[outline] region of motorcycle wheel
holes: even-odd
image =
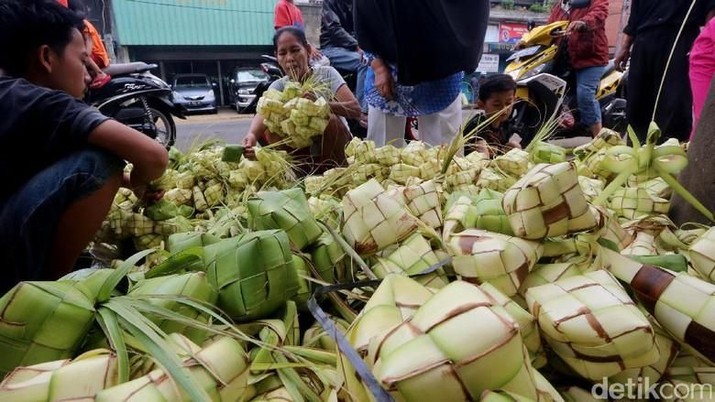
[[[167,149],[174,145],[176,137],[176,128],[175,123],[170,113],[168,113],[154,107],[150,107],[156,129],[154,139],[158,142],[166,147]]]

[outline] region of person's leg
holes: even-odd
[[[104,151],[92,149],[75,153],[40,172],[0,205],[0,252],[8,269],[0,279],[0,294],[6,291],[20,280],[51,280],[71,269],[75,259],[98,230],[107,212],[121,180],[123,161]]]
[[[322,138],[320,159],[318,162],[318,169],[317,171],[321,173],[328,169],[336,167],[345,166],[346,164],[345,148],[350,141],[352,137],[348,128],[343,121],[337,115],[332,115]]]
[[[93,239],[107,215],[117,192],[122,182],[122,174],[120,172],[109,178],[96,192],[80,199],[70,205],[60,219],[57,228],[49,263],[49,272],[52,277],[58,278],[72,271],[75,263],[86,246]]]
[[[418,128],[420,140],[432,146],[449,145],[454,138],[459,133],[462,122],[461,93],[451,104],[441,111],[428,115],[418,117]]]
[[[361,63],[357,71],[356,84],[355,94],[359,104],[360,104],[361,110],[363,114],[368,114],[368,107],[366,99],[365,101],[364,87],[365,79],[367,72],[368,67],[366,63]]]
[[[653,51],[651,44],[643,38],[638,37],[633,46],[632,54],[628,73],[627,90],[627,122],[634,130],[641,142],[645,140],[653,109],[655,103],[656,91],[656,78],[653,73],[655,60],[664,57]]]
[[[335,69],[349,72],[354,72],[356,75],[356,82],[355,95],[360,105],[363,112],[367,112],[367,106],[364,100],[364,82],[367,69],[367,65],[363,63],[361,54],[355,51],[351,51],[344,48],[334,47],[328,47],[320,50],[330,61],[331,64]]]
[[[689,47],[681,40],[676,48],[664,81],[655,120],[661,129],[661,142],[669,138],[676,138],[681,141],[688,141],[691,132],[693,116],[692,109],[692,94],[688,78],[689,74],[688,57]],[[658,75],[655,85],[656,92],[660,84],[662,75]]]
[[[367,135],[366,139],[374,142],[377,147],[384,146],[390,144],[396,147],[401,148],[405,146],[404,135],[404,129],[406,122],[406,117],[390,115],[380,110],[370,106],[368,114],[368,122]]]
[[[577,89],[577,101],[580,114],[581,124],[589,128],[592,136],[597,136],[602,127],[602,119],[600,105],[596,98],[596,93],[602,76],[605,69],[603,66],[580,69],[576,71]]]

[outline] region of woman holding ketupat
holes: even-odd
[[[344,150],[351,137],[345,118],[359,118],[361,112],[357,100],[340,75],[334,68],[328,66],[310,67],[309,62],[310,46],[303,31],[294,27],[285,27],[277,30],[273,40],[276,57],[286,76],[274,82],[268,89],[283,92],[293,83],[303,83],[303,88],[312,87],[315,88],[302,94],[303,99],[315,100],[322,97],[327,101],[330,112],[329,119],[322,135],[314,138],[314,145],[297,149],[288,149],[300,166],[304,173],[320,172],[332,167],[344,165],[346,161]],[[268,130],[264,116],[258,113],[254,118],[243,142],[246,157],[254,157],[253,147],[259,142],[263,144],[277,144],[284,149],[289,147],[285,144],[285,138]]]

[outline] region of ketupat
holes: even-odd
[[[209,283],[219,292],[217,306],[235,320],[244,322],[263,317],[279,308],[297,294],[298,288],[297,274],[293,266],[288,237],[285,232],[278,230],[252,232],[236,237],[227,239],[205,247],[203,256],[207,271]]]
[[[642,367],[656,362],[660,356],[655,341],[655,332],[650,323],[623,289],[608,272],[602,270],[561,280],[554,283],[531,288],[525,293],[530,312],[537,318],[542,335],[560,357],[582,377],[595,381],[619,373],[625,369]]]
[[[34,364],[71,357],[77,351],[94,321],[95,315],[94,301],[87,297],[92,292],[79,282],[61,282],[21,282],[0,299],[0,322],[13,324],[0,326],[0,377],[18,366]]]

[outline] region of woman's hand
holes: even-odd
[[[302,97],[311,101],[315,102],[318,98],[315,93],[311,91],[306,91],[308,92],[303,93]]]
[[[388,100],[393,99],[394,93],[393,86],[394,88],[394,81],[391,73],[389,67],[385,63],[378,59],[372,61],[372,66],[375,73],[375,86],[381,96]]]
[[[243,140],[242,144],[244,147],[244,156],[250,159],[255,159],[255,154],[254,147],[257,143],[257,139],[255,135],[250,131]]]

